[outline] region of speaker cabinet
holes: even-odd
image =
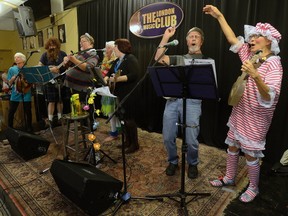
[[[96,168],[96,167],[89,164],[83,163],[79,163],[61,160],[54,160],[51,167],[50,171],[60,191],[68,198],[90,215],[98,215],[103,212],[111,206],[114,202],[123,186],[123,182],[120,181]]]
[[[35,36],[37,32],[32,8],[31,7],[23,6],[19,6],[18,8],[18,12],[14,12],[14,16],[16,24],[17,29],[20,37]]]
[[[25,160],[29,160],[46,154],[48,150],[50,143],[49,141],[39,136],[30,134],[25,132],[10,128],[7,128],[5,131],[6,138],[7,138],[10,144],[12,149],[21,157]]]

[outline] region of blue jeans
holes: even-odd
[[[163,119],[163,130],[162,130],[164,142],[168,155],[168,162],[174,164],[178,164],[178,159],[176,141],[178,131],[178,127],[175,123],[182,123],[183,115],[183,99],[173,99],[171,100],[167,100],[164,112]],[[199,163],[198,154],[198,149],[199,143],[197,139],[200,130],[199,121],[201,114],[201,100],[187,99],[186,102],[186,125],[191,127],[186,127],[186,142],[188,146],[187,157],[187,163],[190,165],[196,165]],[[192,127],[196,125],[198,127]],[[178,121],[181,120],[181,122]]]

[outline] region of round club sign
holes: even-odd
[[[162,2],[160,3],[156,3],[150,4],[141,8],[132,15],[129,22],[129,28],[131,32],[135,35],[139,37],[146,38],[154,38],[162,36],[167,27],[174,26],[177,28],[183,20],[184,14],[182,9],[176,4],[168,2]]]

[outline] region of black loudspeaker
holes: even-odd
[[[18,9],[19,12],[14,12],[14,16],[16,24],[17,29],[20,37],[35,36],[37,32],[32,8],[31,7],[23,6],[19,6]]]
[[[49,141],[39,136],[30,134],[25,132],[10,128],[5,129],[5,135],[8,140],[10,144],[12,149],[20,156],[25,160],[27,160],[41,156],[46,154],[49,147],[50,143]]]
[[[123,182],[112,177],[93,166],[89,164],[83,163],[79,163],[67,161],[59,160],[54,160],[51,167],[50,171],[60,191],[68,198],[90,215],[99,215],[111,206],[116,200],[123,185]]]

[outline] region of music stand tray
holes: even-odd
[[[53,78],[54,77],[52,72],[50,71],[48,66],[35,66],[33,67],[24,67],[22,68],[22,72],[24,76],[28,83],[32,83],[44,86],[46,84],[50,82]],[[49,128],[51,133],[51,134],[56,144],[58,144],[58,141],[57,141],[51,126],[51,124]],[[58,87],[58,91],[60,99],[61,98],[60,87],[59,85]],[[38,101],[38,94],[36,94],[37,98],[37,102]],[[39,106],[38,103],[37,104],[37,106]]]
[[[211,64],[202,64],[200,65],[177,66],[173,66],[167,67],[168,66],[152,67],[148,67],[148,69],[154,88],[156,92],[157,96],[170,97],[178,98],[182,98],[183,94],[183,84],[187,89],[187,93],[186,97],[196,99],[218,99],[216,79],[214,75],[213,68]]]
[[[36,66],[34,67],[26,67],[22,68],[22,73],[23,71],[24,76],[28,83],[44,83],[49,81],[53,78],[53,74],[50,71],[48,66]]]
[[[152,82],[157,95],[165,97],[182,98],[183,100],[183,122],[178,125],[182,125],[182,152],[181,183],[181,187],[179,192],[170,194],[154,195],[150,195],[146,197],[155,198],[162,198],[166,197],[180,203],[184,214],[188,216],[188,211],[186,205],[197,197],[200,196],[210,196],[210,193],[189,193],[185,192],[185,168],[187,148],[188,148],[186,141],[186,127],[190,127],[186,123],[186,98],[199,99],[218,99],[216,80],[214,74],[213,68],[211,64],[200,64],[198,65],[178,66],[174,66],[166,67],[168,66],[156,67],[148,67],[148,71],[149,71]],[[189,200],[191,201],[186,202],[186,196],[197,196]],[[175,199],[175,197],[181,199],[179,200]]]

